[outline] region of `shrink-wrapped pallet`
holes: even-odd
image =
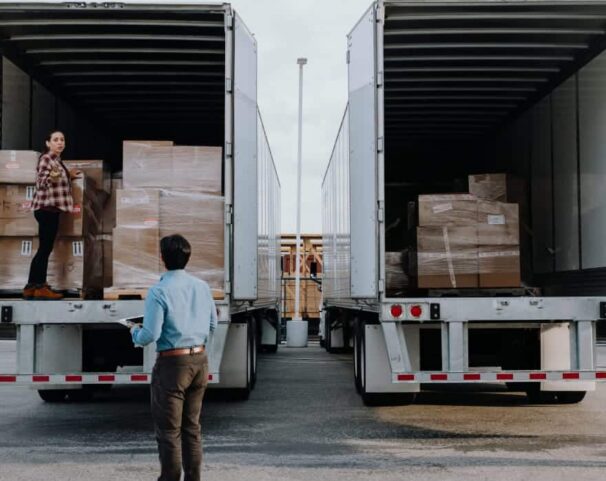
[[[62,213],[60,217],[59,236],[76,237],[91,235],[96,235],[102,233],[102,222],[103,204],[105,197],[95,187],[95,182],[89,177],[83,174],[82,178],[72,179],[73,212],[69,213]]]
[[[0,236],[34,236],[38,234],[38,225],[31,210],[31,205],[35,191],[35,185],[17,184],[0,184]]]
[[[479,246],[479,286],[482,288],[511,288],[520,287],[521,283],[520,260],[520,253],[519,246],[512,245],[496,246]]]
[[[102,160],[65,160],[64,163],[69,170],[79,170],[83,172],[85,176],[93,181],[94,188],[103,192],[108,196],[111,192],[111,173],[109,169],[109,164]]]

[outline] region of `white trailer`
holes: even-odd
[[[54,127],[66,132],[70,157],[111,159],[113,170],[120,170],[122,139],[169,139],[183,145],[214,145],[223,147],[223,192],[225,199],[225,298],[217,303],[221,315],[209,349],[211,387],[228,389],[246,399],[255,382],[257,348],[277,349],[280,288],[280,184],[257,104],[257,41],[229,4],[180,3],[72,2],[21,3],[1,1],[0,8],[1,71],[1,149],[39,150],[38,142]],[[154,345],[141,350],[131,346],[129,331],[116,320],[143,314],[143,300],[98,301],[73,299],[51,302],[0,299],[2,321],[17,325],[17,373],[0,374],[0,384],[28,384],[39,390],[41,397],[48,401],[85,397],[99,385],[149,383],[155,358]]]
[[[324,341],[328,350],[354,349],[355,385],[366,403],[412,402],[424,383],[506,383],[511,388],[527,392],[532,400],[566,403],[579,402],[606,374],[596,370],[596,327],[606,316],[606,251],[603,247],[606,228],[606,195],[602,184],[606,168],[606,76],[606,1],[399,1],[383,0],[373,3],[348,36],[349,101],[323,182],[324,306],[326,310]],[[524,274],[542,293],[536,297],[531,289],[516,293],[478,292],[472,297],[427,291],[420,296],[388,296],[385,254],[398,248],[389,227],[398,224],[399,210],[418,194],[436,193],[456,177],[502,171],[525,179],[530,206],[527,258],[523,259]]]

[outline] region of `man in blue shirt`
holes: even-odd
[[[155,341],[158,355],[152,374],[151,397],[152,410],[161,465],[161,474],[157,481],[180,481],[182,467],[185,474],[185,481],[199,481],[202,457],[200,418],[203,397],[208,381],[208,359],[205,348],[217,323],[217,312],[208,283],[189,275],[184,269],[191,255],[191,245],[182,235],[172,235],[163,238],[160,243],[161,255],[167,270],[159,282],[150,288],[146,299],[143,325],[134,325],[131,330],[133,342],[141,347]]]

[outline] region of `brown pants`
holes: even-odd
[[[182,467],[185,474],[184,481],[199,481],[202,459],[200,415],[204,393],[208,382],[208,360],[206,352],[189,355],[158,358],[153,369],[151,391],[152,417],[153,416],[161,466],[161,474],[157,481],[180,481]]]

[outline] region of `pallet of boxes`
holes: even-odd
[[[464,289],[477,288],[484,289],[521,288],[520,251],[520,217],[518,204],[508,202],[508,182],[514,183],[505,174],[475,175],[469,178],[470,194],[447,194],[423,195],[418,198],[419,220],[417,236],[418,287],[430,289]]]
[[[65,161],[66,168],[82,170],[83,177],[72,181],[72,192],[74,203],[74,212],[61,214],[59,232],[49,261],[47,281],[54,288],[75,296],[86,298],[100,298],[102,294],[103,278],[102,248],[98,236],[101,231],[103,205],[107,198],[107,172],[102,161]],[[0,155],[0,199],[1,205],[0,222],[0,290],[6,295],[19,295],[22,288],[27,284],[30,265],[38,247],[38,225],[30,208],[35,192],[36,170],[40,153],[32,151],[21,151],[1,150]]]
[[[123,171],[122,188],[115,191],[115,220],[116,226],[113,230],[113,286],[105,289],[105,299],[121,299],[144,298],[148,288],[157,282],[165,269],[160,257],[159,243],[162,237],[173,234],[181,234],[191,243],[192,251],[186,270],[191,274],[206,281],[212,289],[214,298],[224,298],[224,199],[222,195],[222,149],[218,147],[177,146],[168,141],[124,141],[123,146]]]

